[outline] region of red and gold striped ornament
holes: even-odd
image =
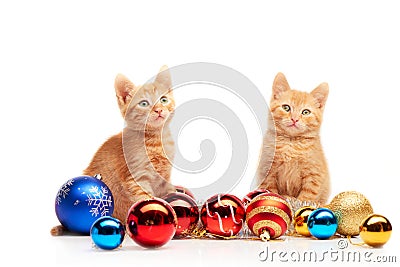
[[[243,204],[246,206],[250,203],[252,199],[261,194],[270,192],[269,190],[261,188],[260,188],[252,191],[245,195],[242,200]]]
[[[246,209],[246,222],[248,227],[255,235],[260,237],[263,241],[267,241],[271,239],[275,239],[285,234],[292,221],[292,210],[288,202],[283,197],[276,193],[268,192],[259,195],[252,199]]]

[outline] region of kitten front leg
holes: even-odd
[[[148,181],[150,180],[149,178],[141,177],[140,181],[139,182],[135,179],[132,177],[130,177],[128,185],[128,192],[130,192],[129,196],[134,203],[138,200],[152,197],[154,194],[151,185]]]
[[[277,179],[277,175],[276,173],[268,172],[268,173],[265,178],[266,179],[263,179],[261,183],[258,187],[259,188],[266,189],[274,193],[280,193],[278,192]]]
[[[153,186],[155,196],[158,197],[163,197],[166,195],[177,191],[175,186],[161,178],[160,179],[164,180],[157,184],[158,185]]]
[[[323,179],[322,175],[317,173],[313,173],[307,175],[302,178],[302,188],[297,198],[300,200],[305,201],[318,201],[320,191],[321,187],[321,182]]]
[[[144,198],[155,197],[163,197],[169,193],[176,192],[176,187],[164,179],[159,175],[155,174],[151,174],[149,175],[145,175],[136,180],[136,186],[133,188],[135,191],[134,195],[141,198],[146,197]]]
[[[268,135],[266,135],[266,139],[264,141],[264,150],[262,151],[260,160],[257,172],[257,188],[267,189],[272,192],[278,193],[277,176],[276,170],[274,162],[274,154],[270,148],[272,146],[268,144]]]

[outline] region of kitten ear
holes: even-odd
[[[168,68],[166,65],[163,65],[160,69],[159,73],[158,74],[155,79],[155,83],[159,84],[165,88],[166,89],[170,89],[172,86],[171,78],[169,69]]]
[[[131,92],[135,87],[133,83],[126,77],[122,74],[118,74],[115,79],[115,83],[114,85],[118,102],[119,105],[126,105],[131,99]]]
[[[282,93],[288,90],[290,90],[290,87],[284,74],[280,72],[276,75],[276,76],[273,83],[272,93],[273,95],[271,96],[275,99],[278,99]]]
[[[328,95],[329,91],[329,87],[327,83],[322,83],[312,91],[311,94],[317,101],[318,105],[318,108],[323,108],[325,105]]]

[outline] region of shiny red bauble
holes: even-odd
[[[163,199],[171,205],[175,212],[178,220],[177,225],[176,232],[174,237],[179,238],[183,237],[191,233],[196,227],[198,223],[199,219],[199,209],[194,199],[187,194],[177,192],[173,192],[163,197]]]
[[[127,221],[127,232],[134,242],[135,242],[141,246],[148,248],[154,248],[162,246],[172,239],[176,231],[177,221],[176,213],[170,204],[164,200],[159,198],[153,197],[154,198],[139,201],[132,205],[128,212]]]
[[[252,199],[261,194],[270,192],[269,190],[260,188],[252,191],[247,194],[246,195],[242,200],[243,203],[246,207],[249,204]]]
[[[243,225],[245,218],[245,209],[243,204],[241,200],[235,196],[230,194],[217,194],[208,199],[203,205],[201,209],[201,221],[206,231],[211,234],[224,237],[230,237],[236,235],[241,229]]]

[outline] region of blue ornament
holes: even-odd
[[[70,231],[80,234],[89,235],[92,224],[99,218],[103,216],[111,216],[114,208],[112,194],[107,185],[98,178],[99,176],[94,177],[90,176],[78,176],[67,181],[58,191],[55,201],[55,210],[58,219],[63,226]]]
[[[319,239],[327,239],[335,234],[338,226],[337,220],[333,212],[326,208],[318,208],[309,215],[307,224],[309,232],[311,233],[311,235]]]
[[[98,247],[102,249],[109,250],[114,249],[120,246],[124,239],[125,235],[125,229],[122,223],[117,219],[110,216],[105,216],[96,220],[93,224],[91,228],[90,233],[93,243]]]

